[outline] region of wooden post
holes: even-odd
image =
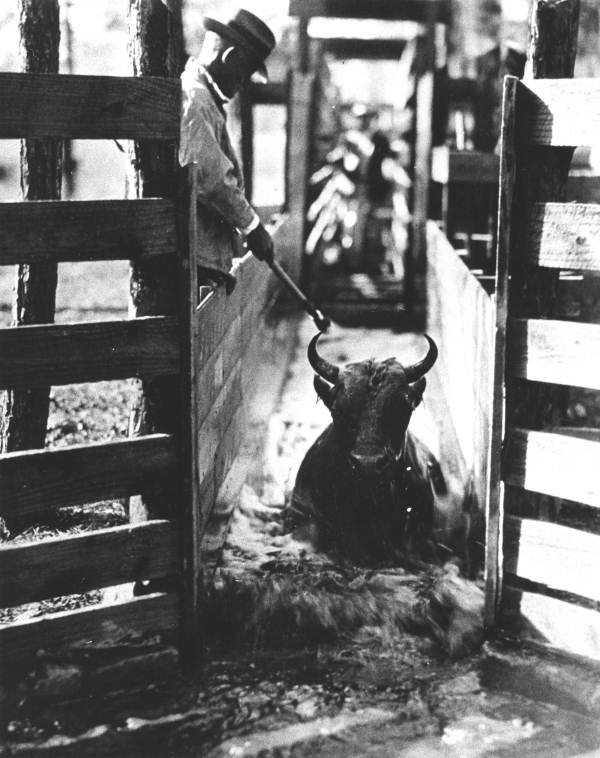
[[[297,280],[307,274],[302,268],[302,260],[300,251],[304,250],[306,227],[307,191],[314,119],[314,74],[293,71],[290,82],[288,121],[288,138],[286,162],[287,169],[286,188],[287,209],[289,213],[289,238],[294,248],[298,253],[294,260],[290,259],[288,272]]]
[[[309,18],[306,16],[301,16],[298,21],[298,69],[300,72],[305,74],[309,72],[310,68],[310,39],[308,33],[308,26]]]
[[[58,73],[59,45],[60,36],[58,0],[19,0],[22,71],[30,73]],[[44,447],[49,405],[49,387],[36,389],[14,389],[6,392],[0,413],[0,451],[5,452]],[[13,313],[16,326],[32,324],[50,323],[54,321],[57,277],[57,265],[52,262],[18,266],[16,293]],[[26,139],[21,141],[21,184],[23,200],[59,199],[61,186],[61,142],[55,139]]]
[[[134,76],[179,77],[184,66],[184,46],[180,3],[169,3],[170,9],[160,0],[129,0],[131,61]],[[178,313],[178,271],[174,259],[159,257],[150,261],[132,262],[130,277],[131,310],[136,317],[155,315],[174,315]],[[180,430],[180,382],[176,377],[144,379],[130,421],[130,436],[138,436],[158,432],[178,434]],[[176,196],[179,177],[176,144],[148,140],[135,143],[133,154],[134,188],[136,197],[172,197]],[[155,493],[130,499],[130,520],[136,522],[152,518],[173,516],[174,503],[167,493]]]
[[[72,140],[66,138],[63,143],[63,165],[64,193],[67,199],[73,198],[75,193],[77,162],[73,157],[72,144]],[[75,73],[74,68],[73,43],[73,30],[71,20],[72,4],[72,0],[68,0],[63,7],[63,18],[62,23],[66,55],[65,58],[65,73],[70,74]]]
[[[524,78],[569,78],[573,76],[576,51],[580,0],[536,0],[533,5],[530,28],[530,39]],[[525,174],[526,197],[517,198],[516,207],[527,207],[536,202],[564,201],[573,148],[531,147],[522,163]],[[568,389],[539,386],[526,382],[515,382],[516,386],[506,395],[510,402],[506,409],[513,423],[538,428],[558,424],[565,418]],[[516,265],[514,271],[513,282],[510,290],[509,311],[514,317],[551,318],[555,315],[557,304],[558,273],[550,269],[537,269],[532,277],[527,268]]]
[[[140,435],[161,432],[175,434],[178,443],[179,465],[177,486],[171,493],[157,492],[130,500],[130,520],[135,522],[160,517],[176,518],[180,526],[183,571],[180,648],[188,672],[196,669],[201,659],[199,604],[201,588],[200,533],[197,462],[193,454],[197,437],[196,418],[197,398],[195,348],[197,344],[195,315],[198,291],[194,253],[196,249],[195,175],[179,168],[176,143],[154,142],[150,140],[135,144],[133,157],[136,195],[140,197],[174,197],[177,202],[177,258],[132,263],[130,285],[133,312],[136,316],[159,315],[178,315],[180,324],[181,365],[179,378],[144,379],[132,418],[130,433]],[[180,0],[130,0],[130,32],[133,73],[142,76],[179,77],[185,63],[181,5]],[[166,589],[174,589],[169,582]]]
[[[426,34],[417,39],[415,98],[415,128],[414,161],[412,196],[412,221],[410,250],[405,262],[405,298],[411,327],[418,330],[424,327],[426,311],[427,222],[429,211],[429,204],[433,127],[433,107],[435,56],[435,25],[432,23],[427,26]]]

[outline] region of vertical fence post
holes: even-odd
[[[418,329],[423,328],[426,311],[427,222],[428,217],[433,129],[433,97],[435,58],[435,25],[432,23],[427,26],[426,34],[417,39],[415,95],[415,131],[412,203],[412,221],[410,250],[405,263],[405,297],[410,322],[413,328]]]
[[[19,0],[22,70],[28,73],[58,73],[60,29],[58,0]],[[0,414],[0,452],[44,447],[49,405],[49,388],[9,390],[5,393]],[[50,323],[54,321],[57,277],[57,265],[53,263],[22,264],[18,268],[13,320],[17,326],[32,324]],[[21,184],[23,200],[59,199],[61,187],[61,142],[55,139],[24,139],[21,143]]]
[[[150,76],[179,77],[184,64],[184,46],[180,3],[171,2],[168,7],[160,0],[129,0],[131,61],[134,76]],[[135,317],[155,315],[174,315],[178,313],[178,272],[174,257],[160,256],[149,261],[136,261],[131,264],[130,285],[131,309]],[[135,436],[158,432],[178,434],[180,430],[180,383],[177,377],[161,377],[143,380],[130,422],[130,435]],[[177,160],[177,144],[147,140],[135,143],[133,150],[134,190],[137,197],[176,197],[179,174]],[[130,520],[135,522],[151,518],[173,516],[173,493],[154,492],[130,499]]]
[[[181,171],[182,178],[178,205],[178,242],[180,277],[181,385],[181,408],[182,424],[179,447],[182,503],[181,524],[181,542],[183,565],[181,651],[188,670],[197,668],[201,660],[202,644],[200,625],[200,603],[202,588],[201,541],[201,518],[199,488],[200,482],[198,467],[199,422],[198,413],[198,373],[199,321],[197,311],[198,303],[198,272],[196,263],[197,247],[197,177],[195,165]]]
[[[530,28],[530,36],[524,80],[528,78],[569,78],[573,76],[577,45],[577,36],[580,0],[537,0],[533,4]],[[564,201],[573,148],[531,147],[521,159],[522,176],[526,177],[525,194],[516,199],[516,207],[529,208],[535,202]],[[512,422],[541,429],[565,419],[569,391],[565,388],[512,380],[507,390],[507,412]],[[536,269],[534,276],[526,266],[519,265],[519,255],[517,250],[514,261],[509,299],[510,316],[532,318],[555,318],[558,304],[558,272],[550,269]],[[524,222],[526,211],[519,214],[520,223]],[[542,501],[539,496],[531,501]]]
[[[296,278],[300,278],[305,239],[310,152],[312,141],[312,134],[314,103],[314,74],[293,70],[290,82],[288,120],[288,141],[286,163],[287,168],[286,193],[289,215],[290,238],[298,255],[289,260],[289,273]]]

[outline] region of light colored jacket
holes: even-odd
[[[179,161],[182,166],[192,164],[196,165],[198,197],[198,243],[197,258],[198,264],[227,273],[231,269],[232,257],[243,254],[240,231],[249,227],[255,219],[256,213],[245,196],[242,171],[227,130],[225,113],[202,68],[195,59],[190,58],[182,75],[182,106],[179,153]]]

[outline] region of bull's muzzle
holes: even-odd
[[[369,454],[349,453],[349,460],[352,471],[361,477],[370,479],[384,476],[391,469],[396,461],[386,453]]]

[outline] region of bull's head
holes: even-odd
[[[308,359],[315,373],[314,384],[317,393],[331,412],[337,444],[345,456],[350,470],[358,481],[384,483],[396,476],[397,464],[403,453],[408,423],[411,415],[420,402],[426,385],[425,375],[435,363],[438,353],[435,342],[425,334],[429,347],[427,354],[423,359],[411,365],[403,366],[394,358],[381,361],[370,360],[349,364],[341,368],[330,363],[317,353],[319,333],[311,341],[308,348]]]

